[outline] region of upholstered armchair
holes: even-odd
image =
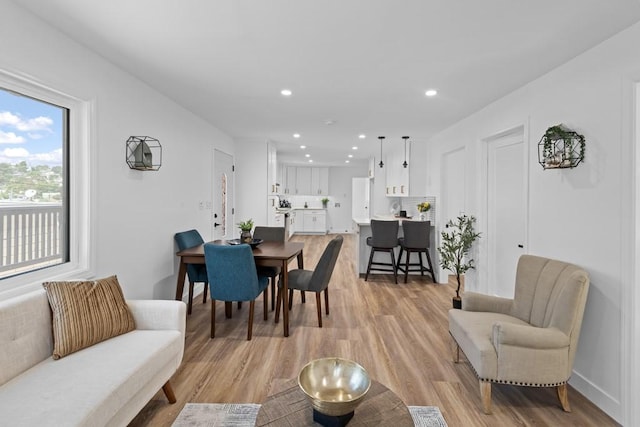
[[[587,273],[579,267],[560,261],[524,254],[518,262],[514,299],[509,299],[467,292],[462,296],[462,310],[449,310],[449,330],[454,342],[454,362],[458,362],[461,348],[479,379],[480,391],[484,412],[491,413],[491,383],[503,383],[521,386],[544,387],[556,387],[559,400],[564,410],[570,412],[566,383],[571,375],[588,292],[589,280]]]

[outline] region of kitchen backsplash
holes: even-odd
[[[408,216],[413,217],[417,217],[419,214],[417,207],[418,204],[426,201],[430,203],[431,207],[426,213],[426,219],[433,224],[435,223],[436,213],[436,198],[433,196],[428,196],[424,197],[414,197],[392,198],[389,199],[389,207],[388,212],[390,213],[399,214],[400,210],[405,210]]]
[[[322,199],[326,197],[327,198],[331,199],[331,196],[307,196],[292,195],[288,196],[280,196],[280,200],[281,202],[285,200],[289,203],[291,208],[304,208],[306,202],[308,207],[309,208],[322,208]]]

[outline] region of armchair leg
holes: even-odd
[[[176,398],[169,381],[168,381],[163,385],[162,389],[170,404],[176,403]]]
[[[562,407],[565,412],[571,412],[571,410],[568,398],[568,389],[567,384],[562,384],[564,385],[557,386],[557,394],[560,401]]]
[[[491,414],[491,382],[487,381],[479,380],[481,400],[482,400],[483,410],[485,414]]]

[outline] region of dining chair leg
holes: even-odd
[[[237,304],[238,311],[239,310],[242,308],[242,301],[238,301]]]
[[[203,299],[203,304],[205,304],[207,299],[208,287],[208,282],[204,282]]]
[[[275,308],[275,302],[276,296],[275,298],[276,288],[276,279],[277,278],[273,277],[271,279],[271,310],[273,311]]]
[[[321,329],[322,327],[322,313],[321,300],[321,296],[320,292],[316,292],[316,304],[318,320],[318,324]]]
[[[263,293],[263,320],[267,321],[266,320],[268,319],[267,314],[268,316],[268,289],[265,289]]]
[[[212,340],[215,336],[215,300],[213,299],[211,299],[211,328],[210,337]]]
[[[419,251],[418,253],[418,257],[419,261],[420,269],[421,276],[424,276],[424,273],[425,269],[423,263],[422,257],[423,251]]]
[[[329,301],[328,288],[325,288],[324,293],[325,303],[325,307],[326,315],[329,315]]]
[[[254,312],[255,304],[255,300],[250,301],[249,317],[248,324],[248,329],[247,340],[251,340],[252,338],[252,331]]]
[[[289,289],[289,293],[288,304],[289,305],[288,309],[290,310],[292,309],[293,295],[293,289]]]
[[[431,258],[429,253],[429,249],[427,247],[426,255],[428,266],[428,270],[430,273],[432,277],[434,283],[437,283],[435,276],[435,275],[432,264]]]
[[[303,304],[306,303],[305,291],[300,291],[301,293],[301,301]]]

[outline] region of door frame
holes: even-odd
[[[529,208],[530,190],[529,185],[530,159],[528,120],[522,123],[507,128],[480,139],[480,161],[478,187],[479,201],[478,218],[478,229],[485,232],[485,238],[480,238],[478,242],[477,282],[476,291],[487,294],[493,295],[494,287],[489,285],[489,248],[486,233],[489,227],[489,144],[506,137],[521,136],[524,145],[523,150],[523,193],[525,231],[524,229],[523,253],[527,253],[529,238]]]

